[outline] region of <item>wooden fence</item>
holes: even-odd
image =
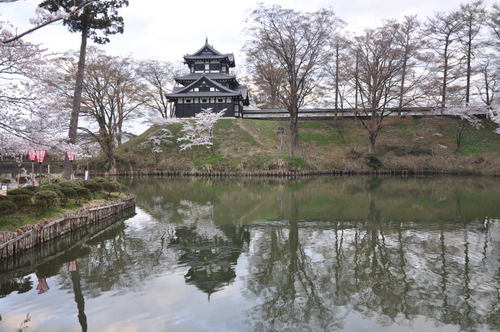
[[[356,117],[356,109],[352,108],[337,109],[331,108],[313,108],[309,109],[303,109],[299,110],[298,117],[301,119],[333,119],[337,117],[340,118],[352,118]],[[280,120],[289,118],[289,112],[285,109],[244,109],[241,116],[242,118],[251,119],[271,119]],[[442,115],[432,107],[407,107],[402,109],[396,108],[388,108],[383,112],[389,116],[397,116],[401,113],[402,116],[411,117],[438,116]],[[365,118],[371,115],[360,110],[359,111],[359,117]],[[478,111],[477,115],[482,116],[486,115],[486,111]]]

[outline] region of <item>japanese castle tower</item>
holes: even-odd
[[[249,105],[248,91],[246,87],[239,84],[235,76],[229,74],[229,68],[235,67],[234,55],[232,53],[228,54],[223,54],[219,52],[209,44],[207,39],[204,46],[193,54],[184,55],[184,63],[188,65],[190,73],[184,76],[175,77],[175,81],[180,85],[173,89],[172,93],[165,94],[169,101],[174,103],[176,117],[182,118],[187,117],[192,117],[203,109],[212,108],[212,111],[217,112],[223,109],[227,109],[224,115],[226,117],[239,117],[244,106]]]

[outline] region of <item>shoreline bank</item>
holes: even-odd
[[[98,223],[110,218],[118,218],[125,215],[133,215],[135,212],[135,196],[131,196],[121,199],[117,202],[91,208],[51,220],[44,221],[36,224],[23,226],[17,232],[7,231],[0,231],[0,260],[13,256],[57,238],[69,233],[73,232],[83,227]]]
[[[232,172],[214,171],[210,172],[190,171],[168,171],[164,170],[146,171],[141,171],[119,172],[114,174],[104,173],[105,172],[92,174],[94,176],[100,176],[111,177],[115,176],[122,177],[145,176],[183,177],[274,177],[282,177],[280,178],[295,177],[326,176],[364,176],[368,175],[373,176],[460,176],[473,176],[496,177],[500,177],[500,173],[488,174],[477,172],[454,171],[442,170],[443,171],[427,170],[401,169],[388,170],[385,169],[381,170],[366,171],[352,170],[320,170],[316,171],[294,170],[262,171]]]

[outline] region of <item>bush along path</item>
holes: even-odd
[[[82,180],[64,181],[55,178],[51,183],[40,186],[27,186],[8,191],[6,196],[0,194],[0,231],[15,231],[24,225],[37,223],[49,219],[58,217],[78,210],[100,205],[110,204],[111,200],[125,197],[120,191],[120,185],[115,181],[103,178],[97,178],[87,181]]]

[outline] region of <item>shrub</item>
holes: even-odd
[[[64,196],[68,199],[76,199],[78,196],[77,192],[73,187],[65,186],[60,186],[60,190]]]
[[[8,201],[9,200],[7,196],[1,195],[0,196],[0,202],[3,201]]]
[[[93,181],[97,183],[102,184],[109,182],[111,181],[105,178],[99,177],[96,178],[94,178]]]
[[[373,168],[371,169],[376,170],[382,167],[382,163],[379,158],[375,155],[371,154],[369,154],[366,159],[366,163],[368,167]]]
[[[59,198],[57,193],[53,191],[49,190],[41,190],[34,195],[33,200],[34,204],[37,208],[47,210],[53,207],[56,207],[59,203]]]
[[[8,196],[9,200],[16,204],[17,207],[22,208],[26,207],[32,204],[31,203],[31,202],[33,195],[27,195],[17,194],[19,195],[14,195]]]
[[[33,194],[37,192],[38,190],[39,192],[40,187],[35,186],[31,185],[27,186],[22,187],[22,189],[26,189],[31,191]]]
[[[85,181],[83,185],[83,187],[87,188],[90,192],[94,193],[98,192],[102,190],[102,184],[99,183],[94,181]]]
[[[24,195],[33,196],[34,192],[32,190],[25,188],[18,188],[16,189],[10,190],[7,192],[7,196]]]
[[[85,182],[85,180],[81,179],[76,179],[70,182],[72,183],[76,186],[78,187],[82,187]]]
[[[50,185],[45,185],[41,187],[41,190],[46,190],[55,192],[58,196],[59,200],[59,203],[63,206],[65,206],[66,205],[68,201],[68,197],[65,195],[63,193],[60,186],[56,184],[48,184]]]
[[[88,200],[90,200],[92,197],[91,191],[88,189],[84,187],[76,187],[75,190],[77,194],[77,197],[82,198]]]
[[[17,208],[16,204],[8,200],[0,200],[0,215],[8,215],[13,213],[16,212]]]
[[[107,192],[109,197],[112,192],[116,192],[120,190],[120,184],[115,181],[107,181],[109,182],[105,182],[102,184],[103,190]]]
[[[58,184],[60,186],[58,187],[73,188],[73,189],[79,186],[78,185],[76,182],[72,181],[64,181],[66,182],[62,182]]]
[[[44,185],[39,189],[42,190],[52,190],[50,191],[60,190],[60,186],[57,184],[46,184],[48,185]]]

